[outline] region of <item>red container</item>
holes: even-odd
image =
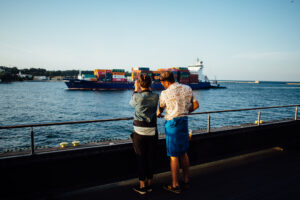
[[[190,74],[190,77],[193,78],[198,78],[198,74]]]
[[[95,74],[98,78],[100,76],[105,76],[106,73],[102,71],[99,71],[95,72]]]
[[[115,82],[126,82],[128,80],[124,78],[112,78],[112,81]]]

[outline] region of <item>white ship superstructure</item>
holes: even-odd
[[[188,66],[188,68],[190,72],[190,73],[197,74],[198,74],[199,83],[200,82],[207,82],[209,81],[207,77],[203,74],[203,70],[204,66],[203,65],[203,61],[200,61],[198,57],[197,60],[196,65],[194,65]]]

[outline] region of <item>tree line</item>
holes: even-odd
[[[22,74],[26,74],[34,76],[45,76],[52,77],[56,76],[71,77],[77,77],[78,73],[79,75],[79,70],[63,70],[49,71],[45,69],[41,68],[33,68],[23,69],[19,69],[16,67],[12,67],[0,66],[0,79],[2,79],[2,81],[19,81],[25,79],[23,78],[22,78],[18,75],[20,71]],[[94,72],[92,71],[87,70],[85,71],[80,71],[84,74],[94,74]]]
[[[61,70],[49,71],[45,69],[41,68],[18,69],[17,67],[12,67],[0,66],[0,79],[4,82],[12,81],[16,81],[29,80],[33,78],[33,76],[46,76],[51,78],[57,76],[61,76],[67,78],[76,78],[79,73],[79,70]],[[86,70],[85,71],[81,71],[82,74],[94,74],[94,71]],[[22,77],[18,76],[19,72],[24,75],[25,74],[32,75],[32,77],[31,78],[27,77]],[[126,71],[124,76],[131,76],[131,72]]]

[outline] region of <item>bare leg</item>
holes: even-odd
[[[139,182],[140,184],[140,188],[142,188],[146,187],[145,183],[146,182],[141,180]]]
[[[186,152],[184,155],[180,157],[181,159],[181,165],[183,169],[183,180],[186,184],[187,183],[189,182],[189,166],[190,166],[188,154]]]
[[[147,182],[147,186],[151,186],[152,180],[153,179],[148,179]]]
[[[172,177],[172,186],[175,187],[179,186],[178,180],[179,168],[179,158],[177,157],[170,157],[170,165]]]

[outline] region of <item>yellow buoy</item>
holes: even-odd
[[[69,144],[67,142],[63,142],[59,144],[61,145],[60,146],[63,148],[64,148]]]
[[[79,141],[73,141],[72,143],[74,147],[79,146],[77,145],[81,142]]]
[[[263,122],[263,120],[260,120],[260,124],[264,123]],[[256,119],[255,124],[258,124],[258,120],[257,121]]]

